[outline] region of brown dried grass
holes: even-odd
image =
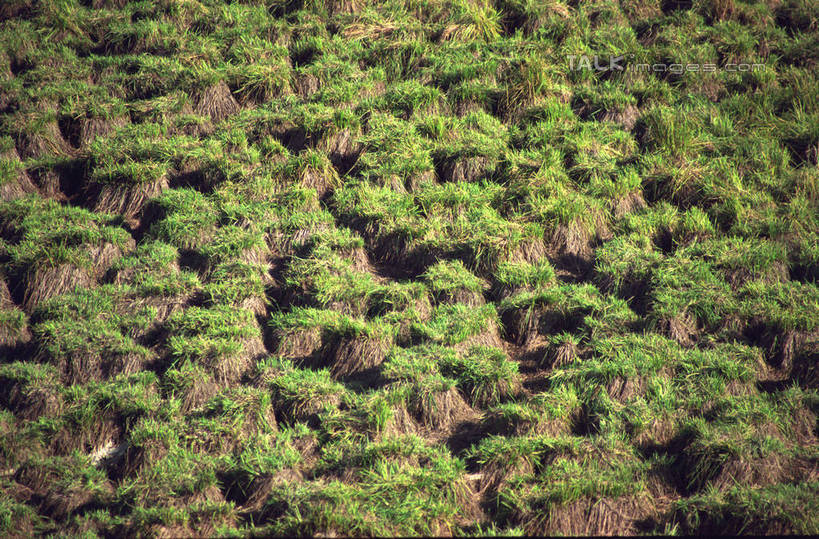
[[[39,192],[36,185],[32,181],[28,174],[23,168],[19,168],[15,180],[0,185],[0,201],[8,201],[23,197],[27,194]],[[0,159],[8,160],[17,165],[23,165],[19,155],[16,149],[12,148],[8,150],[0,153]]]
[[[620,109],[615,109],[607,111],[600,120],[612,122],[618,124],[628,131],[631,131],[634,127],[640,115],[640,111],[639,108],[633,105],[628,105]]]
[[[312,328],[303,328],[291,331],[275,331],[273,336],[275,341],[278,343],[276,347],[276,354],[283,357],[293,359],[302,359],[315,357],[317,353],[321,348],[323,343],[322,336],[322,330],[319,326]]]
[[[646,203],[641,192],[634,192],[615,200],[610,204],[615,218],[620,218],[627,214],[629,214],[642,209],[646,207]]]
[[[363,372],[378,366],[383,363],[390,346],[390,341],[385,338],[342,338],[336,343],[330,355],[330,372],[334,378],[342,378]]]
[[[2,381],[7,391],[1,399],[5,406],[12,410],[19,419],[33,421],[40,417],[57,417],[62,412],[64,403],[63,398],[59,391],[59,387],[56,380],[52,384],[30,387],[19,382],[15,382],[8,385],[9,381]]]
[[[481,156],[447,159],[442,165],[440,171],[440,180],[448,182],[474,182],[480,179],[487,171],[491,161],[488,157]]]
[[[474,413],[470,407],[455,388],[451,388],[445,391],[434,392],[426,395],[416,395],[411,399],[410,408],[423,425],[434,430],[445,430],[460,422]]]
[[[93,141],[98,137],[107,135],[114,132],[130,123],[130,118],[127,116],[120,116],[109,119],[99,118],[84,118],[79,121],[79,126],[77,136],[77,141],[80,148],[88,148]]]
[[[24,309],[30,313],[43,301],[52,297],[69,292],[76,287],[88,288],[95,284],[93,278],[87,271],[72,264],[62,264],[55,267],[41,267],[29,272],[25,279],[26,284],[23,305]]]
[[[94,211],[100,213],[120,214],[138,224],[140,215],[147,201],[156,196],[169,187],[168,178],[164,176],[155,181],[133,185],[115,184],[105,184],[93,186],[89,195],[95,198]]]
[[[73,150],[63,137],[60,131],[57,121],[46,122],[40,132],[29,130],[25,133],[19,136],[17,143],[17,149],[21,159],[32,159],[42,158],[50,156],[69,156],[73,155]]]
[[[694,337],[697,332],[697,327],[696,322],[689,313],[685,312],[671,318],[664,318],[659,321],[658,325],[660,332],[674,340],[682,346],[691,346],[694,341]]]
[[[233,96],[230,89],[224,81],[223,81],[204,89],[195,98],[194,112],[199,115],[208,117],[215,122],[219,122],[236,113],[240,110],[240,105]]]
[[[643,497],[623,497],[616,499],[596,499],[585,498],[562,505],[551,505],[545,514],[528,516],[523,526],[527,534],[536,535],[547,535],[562,534],[580,536],[612,536],[635,535],[638,531],[635,524],[652,513],[653,500]]]

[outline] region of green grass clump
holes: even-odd
[[[281,534],[308,534],[332,532],[351,534],[445,533],[456,528],[457,519],[469,509],[462,504],[466,493],[462,478],[464,471],[463,462],[437,453],[424,467],[409,464],[396,466],[375,464],[359,473],[359,488],[335,481],[328,484],[308,483],[303,486],[291,486],[277,493],[274,499],[287,501],[285,506],[290,508],[270,526],[269,531]],[[417,502],[418,498],[426,500],[422,505]]]
[[[26,362],[16,362],[5,364],[0,371],[0,377],[8,390],[3,398],[3,406],[20,416],[32,418],[42,416],[52,416],[57,414],[60,410],[62,402],[62,393],[58,382],[59,374],[52,365],[44,364],[34,364]]]
[[[110,244],[122,250],[127,248],[131,239],[126,231],[116,226],[111,218],[82,209],[62,206],[52,200],[37,198],[27,198],[5,203],[0,208],[6,234],[12,235],[18,240],[6,248],[9,258],[8,264],[12,271],[24,271],[32,269],[35,264],[40,267],[53,267],[67,263],[86,269],[98,270],[94,257],[88,250]]]
[[[498,309],[505,324],[507,333],[519,343],[523,344],[537,335],[550,335],[561,331],[573,333],[579,330],[587,336],[616,332],[620,327],[637,324],[637,316],[622,299],[602,294],[593,284],[575,285],[548,286],[532,290],[522,290],[503,299],[500,303]]]
[[[438,301],[449,301],[471,303],[482,303],[481,295],[486,285],[466,269],[461,261],[455,261],[451,263],[442,262],[428,268],[424,276],[433,295]]]
[[[513,396],[520,386],[517,364],[511,361],[501,349],[484,346],[474,346],[463,356],[456,358],[452,358],[442,365],[443,372],[456,379],[459,386],[469,398],[472,403],[478,406],[489,406],[500,402]]]
[[[641,294],[648,285],[648,282],[656,267],[662,260],[662,256],[648,237],[633,234],[627,237],[617,237],[598,249],[596,254],[595,269],[602,284],[607,288],[618,294],[628,297],[633,297]]]
[[[744,534],[756,533],[763,534],[776,533],[815,534],[818,526],[815,520],[811,515],[815,514],[816,482],[805,482],[797,484],[783,484],[764,487],[749,487],[737,485],[726,493],[712,492],[703,493],[675,504],[675,519],[679,524],[680,530],[686,533],[699,533]]]
[[[44,497],[48,497],[55,516],[63,518],[85,503],[111,503],[113,495],[113,490],[104,472],[94,467],[86,455],[75,454],[64,457],[52,457],[40,460],[32,460],[23,464],[18,473],[18,479]]]
[[[745,317],[763,320],[768,326],[787,331],[812,331],[817,325],[816,313],[819,306],[819,292],[814,284],[793,282],[768,284],[758,281],[751,281],[742,288],[739,293],[742,303],[742,311]]]
[[[498,502],[504,515],[513,523],[523,526],[527,533],[546,533],[550,530],[569,529],[587,533],[615,528],[623,532],[630,530],[630,519],[636,516],[650,502],[646,486],[647,465],[635,459],[634,454],[615,440],[604,440],[591,444],[568,438],[511,438],[519,443],[510,446],[499,440],[494,449],[488,442],[478,458],[488,464],[496,461],[507,477],[499,491]],[[608,499],[617,504],[618,512],[590,511],[602,499]],[[593,457],[596,449],[605,449],[609,457],[605,462]],[[583,519],[573,519],[569,516],[576,511],[588,516]],[[513,458],[503,458],[505,453]],[[488,457],[494,453],[495,459]],[[506,467],[499,463],[509,463]]]
[[[189,145],[186,140],[167,139],[160,127],[150,124],[140,124],[107,137],[99,137],[92,142],[89,148],[89,166],[91,179],[96,183],[142,184],[155,182],[167,174],[170,163],[182,149]]]
[[[405,348],[395,347],[388,356],[383,367],[384,374],[389,380],[404,381],[413,381],[429,375],[434,375],[440,372],[441,365],[445,365],[449,361],[455,361],[455,351],[450,348],[436,345],[420,345],[415,347]]]
[[[783,245],[775,242],[734,238],[729,237],[718,241],[699,242],[686,248],[685,252],[693,256],[706,257],[711,258],[716,266],[724,271],[729,280],[736,282],[741,282],[749,279],[775,281],[787,280],[788,261],[786,249]]]
[[[541,434],[549,436],[556,436],[562,434],[567,434],[571,427],[573,417],[576,413],[580,403],[576,390],[570,386],[562,386],[551,392],[538,395],[526,403],[510,401],[493,406],[488,409],[483,421],[491,433],[507,436],[514,435],[522,436],[532,434]]]
[[[714,270],[713,265],[700,259],[691,259],[680,253],[671,259],[667,259],[655,269],[649,284],[651,288],[650,318],[655,327],[662,328],[680,342],[687,342],[699,327],[713,328],[728,315],[735,311],[734,297],[726,281]]]
[[[24,503],[18,502],[10,495],[6,495],[0,505],[0,531],[11,534],[14,531],[32,532],[36,529],[45,527],[42,522],[42,517],[40,517],[35,509]],[[4,486],[4,492],[14,485]]]
[[[472,337],[477,337],[493,330],[497,322],[497,314],[493,305],[487,305],[477,308],[472,308],[460,303],[452,305],[439,305],[432,313],[429,321],[415,323],[412,327],[412,332],[415,338],[446,345],[455,345],[463,343]]]
[[[361,176],[368,179],[376,185],[397,185],[406,187],[412,187],[430,175],[434,169],[429,143],[418,134],[415,126],[393,116],[374,112],[368,123],[368,129],[358,140],[364,149],[356,164]]]
[[[199,192],[187,188],[177,190],[168,190],[155,200],[157,211],[161,218],[151,225],[150,233],[152,238],[163,241],[181,249],[188,249],[200,246],[211,237],[218,218],[210,200]]]
[[[264,265],[256,264],[224,262],[216,266],[210,274],[211,282],[204,286],[203,291],[210,304],[241,305],[248,301],[254,301],[257,309],[263,311],[267,302],[266,297],[267,269]]]
[[[64,378],[76,382],[83,380],[106,378],[119,373],[134,373],[155,356],[148,348],[138,343],[135,338],[148,328],[156,314],[155,308],[147,307],[124,312],[120,302],[127,290],[115,285],[105,285],[95,290],[82,290],[63,296],[58,296],[45,302],[35,311],[32,329],[39,356],[60,369]]]
[[[247,388],[242,388],[237,390],[225,391],[207,401],[202,408],[201,413],[191,418],[188,429],[196,447],[211,452],[219,454],[231,451],[247,441],[260,438],[267,438],[278,430],[270,394],[263,390]]]
[[[462,384],[451,374],[450,363],[457,361],[457,353],[454,349],[433,345],[422,345],[409,348],[394,348],[388,355],[382,368],[384,375],[390,383],[401,403],[421,424],[433,428],[448,427],[468,413],[467,403],[457,394],[457,388]]]
[[[518,287],[535,288],[547,285],[555,281],[555,274],[554,269],[546,259],[542,259],[534,263],[521,263],[507,262],[499,265],[493,277],[499,287],[506,289],[514,289]]]
[[[132,254],[122,257],[113,264],[110,271],[114,274],[113,281],[119,284],[129,284],[137,296],[166,298],[188,294],[200,288],[200,279],[195,273],[180,269],[178,262],[180,256],[177,248],[159,241],[141,243]]]
[[[714,408],[715,419],[707,424],[700,418],[691,421],[685,428],[686,446],[681,456],[684,467],[683,478],[688,489],[698,491],[706,488],[723,490],[735,484],[765,486],[785,481],[794,483],[810,479],[809,464],[815,457],[814,449],[794,446],[786,441],[785,435],[794,436],[795,432],[809,427],[799,416],[798,408],[803,404],[803,396],[800,391],[792,389],[786,392],[781,402],[773,401],[766,395],[743,395],[719,399]]]
[[[173,431],[179,427],[171,423],[150,421],[144,421],[135,426],[129,440],[134,458],[132,470],[138,473],[126,478],[120,486],[117,493],[120,500],[133,506],[145,509],[155,506],[156,502],[169,495],[184,497],[192,502],[197,495],[216,501],[213,497],[218,480],[216,476],[217,465],[214,459],[206,454],[197,452],[188,447],[184,439]]]
[[[327,370],[316,371],[293,367],[291,363],[284,361],[281,365],[273,367],[282,373],[272,380],[270,384],[274,397],[284,408],[286,417],[292,422],[305,420],[322,411],[340,404],[345,394],[345,387],[332,380]]]
[[[251,311],[221,305],[217,305],[209,308],[193,307],[173,313],[164,325],[169,334],[167,345],[172,367],[190,361],[201,365],[214,374],[218,382],[225,383],[237,381],[254,357],[263,353],[264,349],[261,340],[261,332]]]

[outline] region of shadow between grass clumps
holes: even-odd
[[[486,435],[486,431],[480,420],[466,420],[458,424],[446,439],[444,444],[449,448],[453,455],[461,455]]]
[[[337,381],[353,392],[361,394],[386,387],[391,381],[384,377],[380,365],[374,367],[366,368],[349,374],[337,377]]]
[[[650,443],[637,447],[638,453],[646,460],[655,459],[664,461],[664,465],[657,467],[654,471],[662,481],[673,488],[678,496],[688,496],[696,490],[691,489],[686,478],[686,464],[683,452],[693,439],[692,433],[686,432],[680,432],[666,443],[662,444]]]

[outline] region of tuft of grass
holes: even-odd
[[[517,363],[510,361],[503,350],[485,346],[474,346],[460,357],[448,359],[442,366],[442,372],[456,379],[459,386],[469,398],[473,404],[484,407],[496,404],[513,396],[520,389],[520,381],[518,373]]]

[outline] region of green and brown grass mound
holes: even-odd
[[[246,0],[242,1],[8,0],[0,7],[0,536],[283,536],[440,535],[819,534],[819,8],[812,0],[576,1],[493,0]],[[584,69],[620,57],[624,70]]]

